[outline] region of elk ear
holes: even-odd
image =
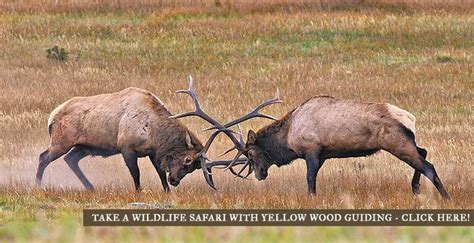
[[[186,133],[186,143],[189,149],[190,148],[191,149],[195,147],[193,145],[192,142],[191,136],[188,130]]]
[[[249,130],[247,137],[247,144],[254,144],[256,142],[257,136],[255,132],[251,130]]]

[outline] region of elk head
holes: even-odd
[[[255,177],[259,180],[265,180],[268,174],[268,169],[273,163],[273,161],[264,150],[259,147],[257,141],[257,134],[251,130],[248,133],[247,140],[245,148],[245,152],[244,152],[248,159],[253,165],[255,173]]]
[[[196,142],[198,139],[193,139],[189,131],[186,131],[185,140],[186,148],[181,151],[174,152],[173,156],[169,155],[165,157],[165,161],[164,166],[165,171],[169,172],[169,176],[168,178],[170,185],[177,186],[183,177],[197,169],[201,169],[201,158],[200,153],[203,147],[200,142]]]

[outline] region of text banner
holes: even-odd
[[[315,209],[293,210],[261,210],[201,209],[197,210],[191,209],[102,209],[84,209],[83,214],[84,226],[474,226],[472,219],[473,209],[411,210],[383,210],[379,209],[369,210],[323,210]]]

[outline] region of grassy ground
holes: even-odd
[[[82,228],[80,216],[84,207],[101,208],[130,208],[132,202],[143,202],[173,208],[473,208],[472,160],[474,135],[472,106],[473,90],[474,19],[470,1],[462,2],[466,8],[435,9],[404,5],[395,5],[359,8],[352,6],[331,9],[280,6],[255,12],[245,4],[219,8],[207,5],[125,10],[118,8],[94,10],[66,4],[57,9],[48,4],[42,12],[39,6],[22,0],[24,4],[5,2],[0,7],[0,129],[0,239],[27,241],[107,239],[111,241],[140,239],[145,240],[251,240],[284,241],[288,239],[344,241],[346,238],[373,241],[379,236],[389,240],[454,241],[473,241],[472,228],[224,228]],[[145,192],[134,194],[132,180],[120,157],[83,159],[81,166],[98,191],[84,193],[78,180],[61,159],[46,169],[43,189],[32,186],[38,156],[48,145],[47,118],[52,109],[69,98],[115,91],[130,86],[142,87],[158,95],[173,112],[189,110],[191,105],[187,97],[174,94],[175,90],[186,87],[185,76],[193,74],[204,109],[221,121],[227,121],[247,111],[261,100],[271,97],[278,85],[284,103],[267,109],[267,113],[281,116],[311,96],[323,93],[342,98],[392,103],[410,111],[417,117],[417,142],[428,150],[428,158],[435,166],[453,200],[446,202],[441,199],[430,182],[422,177],[422,194],[416,197],[411,194],[410,183],[413,170],[385,152],[368,158],[336,159],[327,163],[318,176],[318,197],[307,196],[304,163],[298,160],[290,166],[270,169],[268,179],[263,182],[238,180],[228,174],[216,172],[216,184],[220,190],[216,193],[207,187],[200,172],[187,176],[179,187],[168,194],[163,193],[156,173],[146,159],[140,161]],[[46,49],[56,45],[70,51],[68,62],[46,59]],[[183,120],[190,129],[197,132],[207,126],[197,118]],[[230,145],[223,136],[211,150],[213,157]],[[254,120],[243,125],[244,130],[259,128],[268,121]],[[209,134],[199,132],[199,137],[204,141]]]

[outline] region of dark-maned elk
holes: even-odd
[[[80,180],[86,189],[93,189],[92,185],[80,169],[78,164],[81,159],[89,155],[106,157],[121,153],[133,178],[136,190],[140,190],[140,174],[137,162],[137,157],[149,157],[160,177],[164,190],[169,191],[167,178],[168,171],[170,185],[177,186],[183,177],[197,169],[202,168],[207,183],[214,188],[209,168],[206,163],[205,154],[211,143],[204,148],[200,141],[183,125],[177,120],[170,118],[171,114],[157,97],[148,91],[136,88],[128,88],[118,92],[87,97],[75,97],[58,106],[50,115],[48,123],[49,133],[51,138],[49,148],[40,155],[36,178],[36,183],[40,184],[46,167],[53,161],[65,154],[64,160]]]
[[[412,181],[412,190],[415,195],[420,193],[419,185],[420,175],[424,174],[435,186],[441,195],[448,200],[449,196],[437,174],[433,165],[426,160],[427,151],[416,144],[415,139],[415,117],[408,112],[390,104],[361,102],[349,100],[338,99],[327,96],[317,96],[308,100],[301,105],[273,123],[260,129],[257,133],[249,130],[245,148],[237,147],[248,159],[241,171],[250,164],[248,176],[254,167],[256,179],[263,180],[268,176],[268,168],[272,165],[280,166],[289,164],[293,160],[301,158],[306,160],[308,189],[310,193],[316,193],[316,177],[319,170],[327,159],[367,156],[375,153],[381,149],[389,152],[415,169]],[[250,113],[227,124],[226,127],[231,127],[254,116]],[[226,167],[233,167],[237,158]]]

